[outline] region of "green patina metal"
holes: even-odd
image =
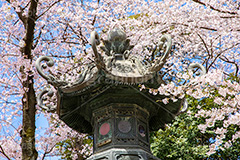
[[[76,82],[70,84],[66,82],[58,80],[52,76],[47,76],[43,73],[42,68],[47,66],[39,65],[41,61],[47,61],[48,66],[52,66],[52,60],[47,57],[42,57],[37,60],[36,68],[39,72],[47,81],[58,89],[57,96],[57,111],[59,118],[65,122],[68,126],[81,133],[86,133],[93,134],[94,138],[94,153],[88,160],[97,160],[114,159],[119,160],[128,159],[134,160],[159,159],[151,155],[149,140],[149,132],[164,128],[165,123],[170,123],[179,112],[182,105],[183,100],[179,100],[175,102],[170,101],[167,105],[160,101],[166,97],[162,95],[152,95],[147,90],[139,91],[139,85],[144,85],[150,88],[156,88],[165,83],[158,73],[166,61],[171,49],[171,37],[168,35],[163,35],[160,39],[157,47],[163,51],[163,57],[156,57],[154,64],[142,62],[138,56],[131,55],[131,49],[134,47],[130,45],[130,41],[122,30],[116,28],[109,32],[108,39],[103,41],[104,46],[100,47],[106,55],[99,54],[97,50],[97,45],[100,44],[100,38],[96,32],[92,32],[91,37],[91,42],[95,58],[95,64],[86,67],[86,69]],[[48,90],[44,90],[38,97],[38,102],[39,106],[50,111],[55,110],[53,106],[43,106],[44,94],[53,95]]]
[[[93,111],[97,109],[105,106],[112,103],[119,104],[136,104],[147,110],[150,114],[149,122],[150,131],[155,131],[159,129],[164,127],[165,123],[171,122],[174,117],[179,111],[181,107],[181,101],[171,102],[166,105],[155,101],[160,100],[166,97],[160,95],[154,96],[147,91],[139,91],[138,85],[129,85],[117,83],[116,82],[108,83],[101,82],[100,84],[97,84],[88,89],[83,92],[78,93],[77,91],[69,92],[68,93],[68,89],[59,89],[59,98],[58,113],[61,119],[72,128],[82,133],[93,133],[93,127],[91,122]],[[73,87],[69,89],[73,90]]]

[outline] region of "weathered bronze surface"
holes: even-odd
[[[47,81],[58,89],[57,110],[60,119],[64,121],[68,126],[81,133],[88,133],[94,135],[94,155],[88,159],[90,160],[110,159],[123,160],[158,159],[150,154],[149,132],[164,128],[165,123],[170,123],[179,112],[182,105],[182,99],[175,102],[170,101],[168,104],[163,104],[161,100],[167,97],[160,95],[152,95],[147,90],[139,91],[139,85],[144,85],[150,88],[158,88],[165,81],[159,76],[158,72],[163,66],[171,50],[171,37],[168,35],[163,35],[160,39],[157,46],[163,53],[161,57],[155,57],[154,63],[143,62],[140,58],[131,54],[132,45],[124,32],[121,29],[117,28],[109,32],[108,39],[103,41],[101,48],[104,54],[98,52],[97,47],[100,43],[100,39],[96,31],[91,33],[91,42],[95,58],[95,62],[87,67],[76,82],[72,83],[68,83],[57,79],[51,75],[47,75],[41,70],[47,66],[40,65],[41,61],[46,61],[48,66],[53,66],[53,62],[49,57],[42,57],[37,60],[36,68],[39,72]],[[45,89],[39,97],[39,106],[50,111],[56,109],[52,106],[45,107],[42,102],[44,94],[49,93]],[[196,65],[191,67],[198,67]]]

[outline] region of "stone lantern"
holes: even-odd
[[[163,83],[165,83],[159,75],[158,72],[163,66],[171,50],[171,37],[168,35],[163,35],[159,40],[157,47],[163,50],[163,56],[159,57],[155,57],[155,63],[142,62],[138,57],[131,54],[131,49],[134,47],[130,45],[130,41],[121,29],[115,28],[109,32],[107,40],[103,40],[101,47],[103,54],[98,53],[97,47],[100,43],[100,39],[98,35],[95,31],[91,33],[91,42],[95,58],[95,62],[87,67],[76,82],[72,83],[68,83],[57,79],[51,75],[46,75],[42,69],[47,66],[39,64],[44,60],[48,66],[52,66],[53,62],[51,58],[45,56],[38,59],[36,63],[36,67],[40,75],[44,77],[48,82],[57,88],[57,108],[45,107],[42,101],[45,94],[49,94],[48,90],[44,90],[38,97],[39,106],[49,110],[57,110],[60,119],[73,129],[81,133],[85,133],[92,134],[94,139],[93,146],[93,155],[87,160],[158,160],[151,153],[150,148],[149,135],[151,131],[156,131],[161,128],[163,128],[166,123],[170,123],[179,112],[183,104],[183,100],[179,100],[175,102],[171,102],[164,104],[160,101],[164,96],[158,95],[154,96],[147,91],[139,91],[139,85],[144,85],[150,88],[156,88]]]

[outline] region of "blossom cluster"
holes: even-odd
[[[170,100],[175,101],[179,98],[190,96],[200,100],[206,97],[212,98],[217,107],[213,109],[204,110],[199,104],[199,110],[196,116],[206,118],[206,123],[199,125],[199,129],[204,132],[211,128],[217,121],[223,121],[223,127],[214,130],[218,136],[218,140],[211,146],[209,154],[213,153],[223,141],[227,128],[231,125],[239,126],[240,86],[236,80],[227,80],[226,76],[239,78],[238,68],[240,61],[240,14],[238,1],[216,0],[209,1],[205,0],[198,1],[180,0],[176,1],[170,0],[159,1],[151,0],[147,1],[139,0],[105,0],[79,1],[75,0],[57,1],[44,0],[38,1],[37,12],[37,17],[35,22],[34,35],[30,59],[23,54],[26,43],[27,30],[26,19],[33,14],[29,12],[30,0],[18,0],[0,3],[0,74],[0,145],[8,156],[15,159],[21,156],[20,136],[22,112],[22,102],[28,102],[22,97],[30,89],[24,85],[28,76],[33,77],[34,88],[37,95],[47,83],[37,73],[34,66],[37,58],[44,55],[52,57],[59,64],[53,66],[49,72],[61,79],[71,82],[77,80],[83,69],[94,60],[93,52],[90,47],[89,39],[91,31],[96,30],[104,40],[109,29],[120,26],[126,33],[131,43],[134,47],[131,54],[136,54],[151,61],[152,51],[162,34],[168,33],[172,36],[173,44],[172,53],[161,71],[164,79],[175,77],[172,81],[155,89],[148,90],[154,95],[159,94],[169,97],[162,100],[166,105]],[[37,140],[39,152],[40,157],[57,142],[62,141],[67,137],[80,136],[64,125],[58,128],[53,127],[59,122],[48,118],[50,126],[47,130],[45,135],[39,134]],[[202,63],[208,72],[205,76],[194,77],[188,71],[188,65],[192,62]],[[235,132],[230,141],[224,142],[223,146],[227,148],[231,146],[233,142],[239,138],[239,132]],[[81,150],[81,154],[91,148],[84,144],[85,149]],[[38,107],[37,116],[42,115]],[[57,133],[60,136],[49,136]],[[56,147],[52,153],[57,152]],[[142,85],[142,89],[147,88]]]

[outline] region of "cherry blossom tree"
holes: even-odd
[[[94,58],[89,42],[90,32],[95,30],[104,38],[109,30],[115,27],[120,27],[124,30],[134,46],[131,54],[134,54],[143,60],[154,61],[152,52],[160,36],[166,33],[171,34],[173,41],[172,53],[164,67],[159,73],[167,83],[155,88],[149,88],[150,93],[166,95],[171,97],[159,101],[166,103],[177,98],[192,97],[199,101],[198,111],[195,116],[206,119],[198,127],[203,132],[210,130],[216,133],[216,141],[209,146],[208,156],[214,153],[222,145],[229,147],[240,138],[239,120],[240,94],[239,76],[240,46],[240,3],[235,0],[214,0],[210,1],[204,0],[168,0],[160,1],[124,0],[120,1],[114,0],[94,0],[90,1],[78,0],[65,1],[61,0],[50,1],[46,0],[7,0],[0,3],[0,44],[0,67],[0,92],[1,122],[0,127],[0,156],[9,159],[44,159],[48,156],[64,153],[62,144],[72,144],[70,158],[84,158],[91,153],[91,146],[84,142],[86,136],[73,131],[61,122],[55,113],[47,113],[36,104],[36,97],[44,87],[50,87],[37,73],[34,66],[37,58],[43,55],[51,56],[58,64],[51,67],[51,73],[57,77],[66,81],[73,81],[78,78],[85,65],[93,62]],[[49,127],[44,130],[44,134],[36,134],[41,128],[35,128],[36,118],[40,115],[45,116],[49,122]],[[188,70],[188,65],[195,62],[202,64],[208,73],[198,78],[197,73]],[[227,130],[234,125],[236,129],[230,138],[228,142],[224,142],[224,137],[228,134]],[[211,97],[215,105],[211,107],[199,102],[207,97]],[[223,126],[212,128],[218,121],[222,121]],[[57,103],[52,96],[51,104]],[[67,139],[72,139],[71,143]],[[143,86],[142,89],[148,89]]]

